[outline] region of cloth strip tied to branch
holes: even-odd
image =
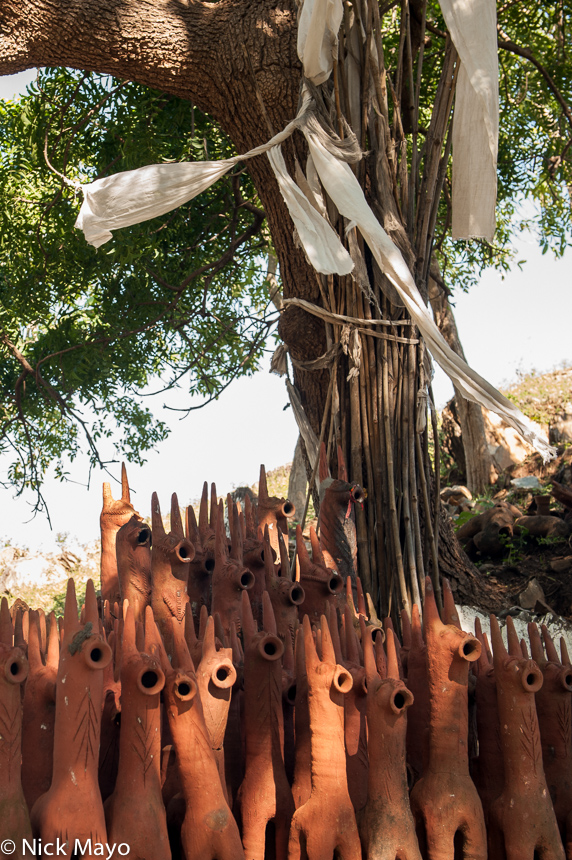
[[[349,136],[343,141],[324,129],[317,118],[317,108],[308,90],[304,87],[301,107],[296,118],[268,142],[241,156],[219,162],[202,162],[190,164],[151,165],[139,170],[116,174],[83,187],[84,200],[76,225],[84,230],[89,241],[97,246],[111,238],[110,230],[162,214],[201,192],[239,161],[266,152],[277,146],[298,127],[306,138],[315,169],[322,185],[342,216],[357,226],[380,268],[394,286],[412,320],[418,328],[434,358],[465,396],[497,413],[535,447],[545,459],[554,455],[554,451],[529,420],[512,403],[472,369],[450,349],[429,313],[402,255],[374,215],[348,162],[356,160],[360,150],[355,137]],[[282,178],[282,191],[287,207],[295,199],[297,205],[289,210],[308,258],[319,272],[330,274],[345,274],[353,268],[353,261],[326,220],[311,204],[298,186],[294,196],[290,183],[294,180]],[[185,193],[172,179],[176,168],[189,175]],[[270,158],[280,183],[283,161],[274,154]],[[161,185],[163,174],[168,174],[164,191]],[[361,321],[362,329],[367,331],[365,321]]]

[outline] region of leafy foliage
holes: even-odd
[[[572,66],[569,53],[571,9],[569,0],[542,3],[508,0],[498,4],[500,126],[499,130],[497,228],[493,245],[483,241],[453,241],[451,237],[451,215],[452,163],[449,157],[435,228],[433,247],[446,283],[468,289],[485,267],[494,267],[503,274],[525,261],[517,260],[513,240],[522,231],[533,232],[543,250],[561,257],[572,242],[572,87]],[[426,28],[422,53],[419,48],[423,3],[411,2],[411,40],[415,57],[412,68],[413,81],[418,81],[418,110],[420,143],[417,147],[417,165],[413,166],[412,135],[406,132],[408,165],[414,176],[421,175],[427,156],[425,145],[444,61],[446,28],[437,0],[429,0],[426,9]],[[399,83],[406,73],[399,69],[403,48],[398,7],[393,6],[385,17],[383,34],[386,63],[396,94],[390,107],[394,138],[399,139],[395,115],[400,112],[402,123],[413,109],[406,85]],[[420,62],[422,73],[418,79]]]
[[[63,478],[62,454],[73,458],[87,443],[92,463],[100,462],[100,442],[113,436],[116,453],[141,463],[144,451],[168,434],[165,423],[154,418],[142,399],[150,383],[161,389],[178,386],[186,393],[214,397],[234,377],[254,370],[273,319],[268,316],[264,281],[255,260],[269,244],[260,229],[264,218],[247,175],[238,170],[190,203],[161,218],[117,232],[113,242],[96,252],[73,226],[80,202],[60,178],[83,181],[154,162],[222,158],[235,153],[218,128],[187,102],[129,83],[64,69],[44,69],[21,101],[0,103],[0,375],[3,408],[0,420],[0,453],[13,452],[6,479],[17,487],[37,490],[50,463]]]
[[[268,315],[265,282],[256,264],[258,255],[268,250],[269,239],[262,226],[264,216],[247,175],[237,170],[190,203],[161,218],[117,232],[113,242],[96,253],[73,228],[79,202],[61,179],[82,181],[160,161],[226,157],[233,151],[220,129],[186,101],[101,75],[46,68],[20,102],[0,104],[0,375],[3,409],[0,421],[0,454],[12,453],[6,479],[17,487],[38,489],[50,463],[63,476],[62,454],[74,457],[86,441],[94,464],[100,458],[100,443],[113,437],[116,453],[136,460],[168,432],[165,423],[155,420],[144,404],[150,381],[161,377],[159,388],[179,386],[184,393],[215,397],[236,375],[253,371],[274,318]],[[468,287],[485,265],[505,271],[516,263],[511,240],[522,229],[536,230],[543,249],[561,255],[571,242],[572,116],[567,100],[572,89],[572,67],[568,57],[570,0],[501,2],[498,10],[501,81],[498,224],[494,245],[451,241],[450,109],[431,127],[446,99],[439,88],[448,48],[445,27],[437,0],[413,0],[408,4],[382,4],[380,33],[389,100],[388,128],[360,141],[373,152],[384,139],[400,213],[418,260],[417,280],[424,283],[433,253],[445,282]],[[374,116],[369,104],[357,113]]]
[[[524,262],[516,259],[513,240],[521,231],[535,234],[544,254],[549,251],[559,258],[572,243],[572,116],[570,100],[572,89],[572,66],[567,48],[570,39],[569,26],[571,8],[569,2],[529,3],[508,1],[498,5],[500,125],[499,129],[497,227],[494,244],[454,242],[448,237],[444,240],[441,261],[449,281],[468,289],[483,268],[493,266],[503,273]],[[449,206],[445,195],[442,206]]]

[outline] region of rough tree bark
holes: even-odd
[[[292,0],[221,0],[217,3],[183,0],[0,0],[0,75],[44,65],[63,65],[132,80],[189,100],[218,121],[240,153],[264,142],[295,116],[302,72],[296,53],[296,3]],[[340,363],[329,439],[343,443],[352,479],[370,486],[368,520],[358,511],[358,537],[362,558],[362,572],[383,608],[408,604],[423,576],[423,543],[417,510],[422,493],[413,476],[430,488],[428,452],[410,430],[416,419],[416,397],[423,354],[394,336],[390,343],[361,335],[362,370],[347,384],[347,359]],[[401,250],[424,293],[430,254],[433,196],[441,194],[437,179],[454,90],[456,54],[448,42],[440,87],[440,105],[427,132],[427,164],[420,188],[416,227],[411,194],[407,197],[406,145],[400,120],[391,133],[402,137],[396,147],[389,134],[385,72],[374,80],[378,102],[385,100],[385,118],[364,107],[354,129],[363,148],[368,150],[364,129],[369,121],[377,142],[376,158],[365,159],[357,170],[375,214]],[[265,155],[248,162],[248,168],[265,211],[279,263],[285,298],[298,297],[323,306],[330,295],[330,309],[362,319],[374,313],[353,278],[337,278],[335,285],[319,279],[293,240],[293,227]],[[329,326],[300,308],[290,307],[281,314],[280,332],[294,360],[309,361],[324,354],[330,341],[342,338],[341,325]],[[319,436],[331,372],[295,369],[295,380],[309,419]],[[479,592],[470,563],[454,548],[455,538],[435,520],[442,550],[452,543],[456,566],[458,594]],[[383,315],[397,321],[405,317],[382,294],[383,281],[362,245],[363,270],[383,304]],[[297,134],[284,146],[287,163],[293,168],[295,154],[304,166],[305,152],[303,137]],[[383,62],[377,7],[366,3],[369,32],[375,25],[379,60]],[[371,75],[372,56],[369,47],[358,46],[362,70]],[[404,38],[409,68],[422,41]],[[402,322],[398,332],[416,343],[414,328]],[[404,523],[410,539],[400,548]],[[382,455],[384,451],[395,460],[391,469]],[[410,580],[404,582],[404,558]],[[361,90],[367,104],[368,86]]]

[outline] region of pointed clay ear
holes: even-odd
[[[74,580],[71,577],[68,581],[66,595],[64,611],[64,626],[66,633],[77,628],[79,626],[78,619],[78,612]]]
[[[199,632],[198,639],[202,642],[204,638],[209,615],[206,605],[202,605],[201,608],[199,618]]]
[[[347,662],[360,665],[359,649],[357,637],[354,626],[354,618],[352,615],[350,607],[346,604],[344,608],[345,624],[345,649],[347,656]]]
[[[31,672],[39,671],[43,666],[40,642],[40,634],[39,619],[37,611],[32,610],[30,614],[30,619],[28,643],[28,659]]]
[[[210,505],[210,526],[213,531],[215,530],[219,504],[217,494],[215,482],[211,484]]]
[[[387,677],[392,679],[399,680],[400,676],[396,648],[395,638],[392,630],[386,630],[386,640],[385,645],[387,657]]]
[[[371,595],[366,591],[366,598],[369,615],[369,619],[372,625],[381,629],[382,625],[380,620],[377,614]],[[406,609],[402,611],[406,613]]]
[[[213,616],[209,616],[206,627],[204,636],[202,642],[202,658],[210,658],[216,654],[215,635],[215,624]]]
[[[475,619],[475,636],[481,644],[481,653],[477,664],[480,672],[487,672],[492,662],[487,649],[487,644],[482,629],[480,620],[477,616]]]
[[[47,651],[46,664],[53,668],[57,671],[60,653],[60,639],[57,620],[54,612],[52,611],[49,617],[49,633],[47,639]]]
[[[541,664],[545,661],[545,654],[537,625],[530,621],[527,626],[529,640],[530,642],[532,658],[536,663]]]
[[[152,607],[148,604],[145,609],[145,630],[144,649],[145,653],[158,659],[160,656],[160,651],[159,644],[160,636],[156,626],[154,619]]]
[[[312,560],[314,564],[326,567],[326,566],[319,539],[313,526],[310,526],[310,540],[312,551]]]
[[[490,621],[491,641],[493,652],[493,658],[502,659],[509,655],[505,647],[500,628],[496,616],[491,614],[490,617]]]
[[[239,520],[236,504],[232,502],[229,495],[227,505],[231,536],[231,548],[230,557],[241,565],[243,562],[243,535]]]
[[[523,658],[518,635],[515,629],[512,617],[509,615],[506,622],[507,629],[508,651],[510,655],[521,659]]]
[[[425,601],[423,609],[423,620],[426,637],[430,628],[438,630],[442,627],[442,623],[437,606],[432,583],[429,577],[426,577],[425,596]]]
[[[103,505],[103,513],[107,510],[114,501],[111,491],[110,482],[104,482],[102,487]]]
[[[18,647],[25,650],[26,646],[26,642],[24,638],[23,629],[23,618],[24,614],[19,606],[15,612],[13,622],[14,636],[13,634],[14,647]]]
[[[157,493],[153,492],[151,501],[152,517],[152,533],[157,542],[158,538],[165,537],[165,530],[163,525],[160,507]]]
[[[265,632],[278,636],[276,621],[269,592],[264,590],[263,595],[263,603],[262,607],[263,611],[263,628]]]
[[[268,525],[266,524],[264,528],[264,534],[262,540],[263,544],[264,566],[265,580],[267,588],[273,583],[276,577],[276,571],[274,565],[272,550],[270,542]],[[278,530],[278,534],[280,534],[280,530]]]
[[[442,620],[444,624],[452,624],[460,629],[461,627],[460,620],[457,612],[451,587],[449,580],[444,577],[442,579],[443,607]]]
[[[39,626],[40,636],[40,646],[42,654],[45,654],[47,647],[47,623],[46,616],[44,610],[40,608],[36,611],[38,611]]]
[[[529,659],[529,655],[527,646],[524,638],[520,638],[520,646],[522,654],[524,659]]]
[[[240,505],[237,501],[237,503],[239,524],[242,535],[243,545],[245,541],[247,533],[246,526],[246,521]]]
[[[357,613],[355,605],[353,598],[352,583],[351,576],[347,575],[345,583],[346,597],[346,606],[350,609],[352,618],[357,618]]]
[[[138,653],[135,620],[132,608],[128,605],[124,617],[121,650],[122,663],[124,662],[131,656]]]
[[[95,632],[98,632],[99,628],[99,621],[97,601],[93,580],[88,579],[86,586],[85,602],[84,607],[84,623],[92,623]]]
[[[195,548],[200,542],[199,534],[197,524],[196,517],[193,506],[189,504],[186,509],[186,538],[192,543]]]
[[[560,662],[556,648],[548,630],[545,624],[541,625],[542,634],[546,650],[547,657],[549,661],[558,663]]]
[[[321,615],[321,641],[322,661],[330,663],[336,663],[336,657],[331,635],[327,619],[325,615]]]
[[[369,685],[379,677],[377,672],[373,641],[372,636],[372,629],[366,627],[365,620],[362,616],[360,619],[360,625],[364,658],[364,665],[366,680]]]
[[[259,501],[268,501],[268,494],[266,473],[264,465],[261,464],[260,469],[259,485],[259,489],[258,493]]]
[[[570,666],[570,660],[566,644],[564,637],[561,637],[560,640],[561,660],[562,664],[566,666]]]
[[[203,489],[199,509],[199,530],[203,538],[209,526],[208,497],[208,485],[206,480],[203,485]]]
[[[317,653],[309,617],[305,614],[303,621],[303,628],[304,646],[306,670],[308,673],[310,669],[315,668],[320,662]]]
[[[121,473],[122,495],[121,497],[122,501],[131,504],[130,495],[130,491],[129,484],[127,476],[126,467],[124,462],[122,462]]]
[[[323,441],[320,446],[319,459],[319,470],[318,477],[320,484],[330,476],[330,472],[327,460],[327,456],[326,447]]]
[[[184,537],[183,525],[178,501],[177,494],[173,492],[171,499],[171,533],[176,536],[182,538]]]
[[[358,613],[365,616],[367,619],[367,611],[365,598],[361,580],[358,576],[357,578],[357,587],[358,609]]]
[[[339,444],[337,447],[338,477],[338,479],[347,483],[349,482],[347,469],[345,460],[342,449]]]
[[[256,513],[249,495],[247,493],[244,499],[245,526],[247,535],[251,537],[256,537],[258,530],[258,525],[255,513]]]

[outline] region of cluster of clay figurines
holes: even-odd
[[[137,860],[287,860],[458,860],[572,860],[572,669],[563,641],[559,655],[547,630],[529,624],[529,645],[518,638],[509,616],[506,646],[495,616],[491,616],[490,641],[477,623],[475,636],[461,630],[449,584],[443,580],[443,610],[439,612],[430,579],[426,579],[423,612],[402,613],[400,638],[388,617],[380,622],[357,577],[353,505],[363,501],[362,489],[348,482],[340,461],[339,479],[324,477],[319,537],[310,530],[310,552],[298,527],[294,565],[288,554],[288,519],[295,513],[289,501],[269,496],[262,468],[258,503],[246,499],[244,511],[228,497],[226,509],[205,484],[198,514],[187,507],[184,523],[174,495],[168,533],[154,494],[150,527],[132,508],[125,470],[121,500],[114,500],[106,485],[101,520],[102,546],[101,599],[90,580],[79,611],[73,579],[69,581],[63,619],[3,600],[0,613],[0,815],[1,837],[15,843],[11,857],[50,855],[55,844],[64,856],[102,857],[102,850]]]

